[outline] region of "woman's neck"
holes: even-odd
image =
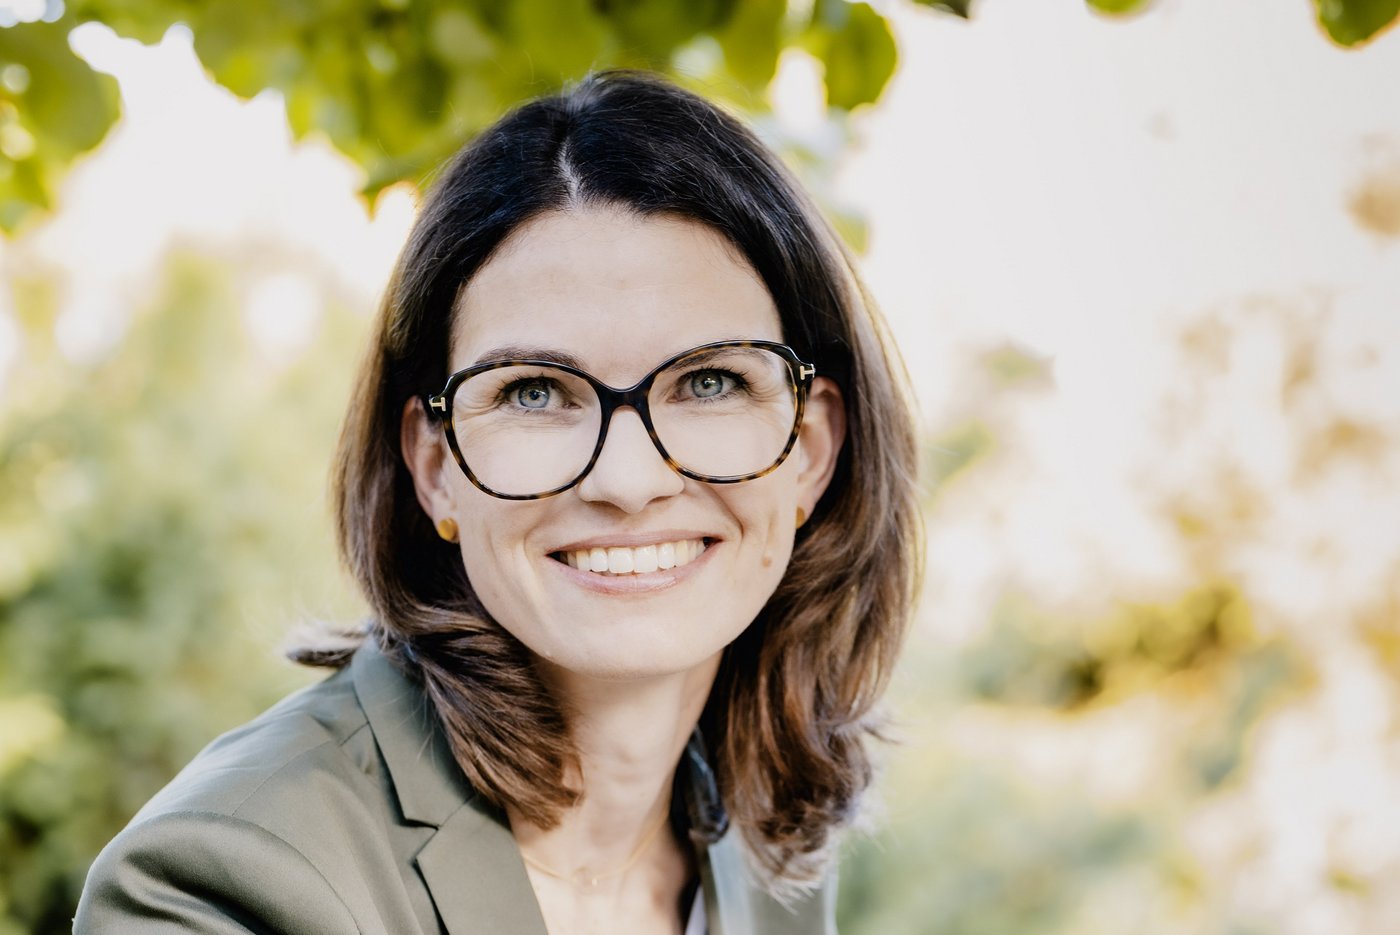
[[[567,711],[580,772],[568,778],[584,791],[579,804],[563,814],[555,828],[543,830],[507,808],[513,832],[523,854],[551,932],[588,931],[589,926],[570,922],[597,915],[605,923],[611,916],[614,930],[620,914],[640,918],[661,914],[675,921],[677,900],[693,871],[691,854],[666,827],[655,833],[669,811],[676,766],[707,699],[719,662],[718,656],[684,673],[642,680],[601,681],[546,667],[543,675]]]

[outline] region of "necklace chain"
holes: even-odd
[[[541,863],[521,850],[522,859],[529,866],[551,877],[577,884],[586,882],[589,887],[596,887],[601,880],[620,875],[631,869],[656,838],[666,823],[667,814],[664,809],[659,819],[634,850],[623,865],[612,870],[585,877],[581,877],[578,873],[568,874],[560,872]]]

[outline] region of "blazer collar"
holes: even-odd
[[[354,654],[350,667],[356,693],[388,767],[403,817],[410,821],[439,827],[475,795],[455,761],[424,690],[401,673],[372,641],[366,641]]]
[[[504,815],[475,794],[458,767],[422,688],[403,675],[370,641],[354,654],[350,667],[355,690],[388,768],[404,819],[437,828],[413,859],[449,935],[469,935],[483,931],[515,935],[548,935],[534,892]]]
[[[419,852],[415,861],[449,935],[479,935],[482,931],[506,935],[547,935],[545,923],[520,853],[506,822],[497,812],[480,807],[476,797],[451,814]]]
[[[674,796],[684,808],[689,834],[697,860],[706,910],[708,935],[747,935],[753,930],[748,922],[752,912],[747,869],[735,834],[730,833],[729,820],[718,791],[716,778],[710,765],[703,736],[696,726],[683,753],[675,782]]]
[[[350,666],[354,687],[391,776],[401,812],[406,820],[438,828],[415,860],[448,931],[454,935],[483,931],[528,935],[547,934],[523,861],[503,813],[477,796],[458,767],[423,689],[400,672],[370,640],[357,649]],[[701,736],[696,730],[683,755],[676,782],[699,865],[711,935],[731,935],[748,932],[751,907],[743,856],[720,802]]]

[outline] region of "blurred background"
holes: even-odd
[[[67,931],[87,865],[103,844],[208,740],[317,676],[279,660],[278,647],[298,622],[359,620],[363,605],[335,562],[324,489],[329,454],[370,317],[428,175],[459,143],[514,103],[609,64],[658,67],[746,116],[804,179],[854,248],[907,358],[920,398],[929,553],[925,595],[891,697],[900,743],[889,747],[868,834],[851,838],[842,867],[841,931],[855,935],[1378,934],[1400,925],[1400,236],[1400,35],[1388,31],[1400,0],[1004,0],[850,3],[845,0],[341,0],[319,4],[246,0],[0,0],[0,673],[0,933]]]

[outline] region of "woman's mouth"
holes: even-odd
[[[657,543],[638,547],[614,546],[552,552],[550,557],[581,571],[613,576],[642,574],[684,566],[699,557],[709,545],[711,540],[702,538]]]

